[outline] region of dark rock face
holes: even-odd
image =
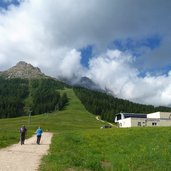
[[[82,87],[95,90],[99,89],[99,86],[94,83],[90,78],[86,77],[81,77],[81,78],[77,84],[75,85],[78,85]]]
[[[102,91],[100,92],[104,91],[100,88],[100,86],[94,82],[89,78],[85,76],[80,78],[75,77],[70,79],[63,78],[59,78],[60,81],[65,82],[65,83],[70,85],[73,86],[86,88],[92,90]]]
[[[12,78],[17,78],[28,79],[35,78],[46,77],[41,71],[38,67],[35,67],[30,64],[27,63],[23,61],[18,62],[15,66],[14,66],[7,70],[3,72],[0,72],[0,75],[5,77],[9,79]]]

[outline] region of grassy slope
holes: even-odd
[[[15,143],[19,141],[19,129],[24,123],[28,129],[28,133],[27,135],[28,137],[32,135],[35,131],[39,125],[45,130],[56,132],[69,130],[91,128],[96,128],[100,126],[99,122],[96,121],[94,116],[87,112],[84,108],[80,103],[80,102],[75,96],[71,88],[64,91],[66,91],[71,100],[69,105],[66,110],[56,112],[48,114],[44,114],[40,115],[32,116],[30,126],[28,123],[28,117],[22,117],[6,119],[0,119],[0,148],[7,146],[7,145]]]
[[[171,170],[171,127],[163,128],[142,128],[120,129],[112,128],[114,129],[98,129],[102,124],[96,121],[94,116],[88,113],[76,97],[71,89],[65,90],[70,98],[70,104],[65,110],[54,113],[41,115],[32,117],[31,125],[27,125],[28,121],[28,117],[24,117],[12,119],[6,119],[0,120],[0,147],[7,146],[7,145],[18,141],[19,137],[18,129],[24,123],[28,129],[28,136],[34,133],[38,125],[42,126],[43,130],[48,130],[54,132],[54,135],[49,155],[45,156],[41,166],[41,170],[46,171],[71,170],[69,171],[80,170],[120,170],[129,171],[135,170],[144,171],[148,170],[155,171]]]

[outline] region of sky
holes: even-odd
[[[4,71],[13,66],[20,61],[24,61],[40,68],[46,74],[58,78],[63,77],[69,79],[79,78],[86,75],[102,88],[110,90],[114,96],[132,101],[137,103],[148,104],[156,106],[171,106],[171,36],[170,32],[171,28],[171,0],[129,0],[125,1],[115,0],[92,0],[88,2],[85,0],[50,0],[46,1],[40,0],[0,0],[0,71]]]

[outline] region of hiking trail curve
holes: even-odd
[[[34,171],[38,170],[41,160],[42,156],[47,154],[48,152],[49,147],[51,143],[51,141],[53,134],[48,132],[43,132],[41,140],[40,145],[37,145],[36,142],[36,135],[35,135],[30,138],[25,140],[25,144],[23,145],[19,144],[21,143],[15,144],[6,148],[0,149],[0,171]]]

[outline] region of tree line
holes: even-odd
[[[63,89],[65,85],[60,83],[61,82],[51,79],[42,79],[38,80],[32,80],[30,84],[30,87],[31,91],[30,95],[33,100],[32,101],[32,113],[35,114],[39,114],[44,113],[51,112],[55,110],[62,110],[64,106],[68,103],[68,98],[66,94],[67,93],[60,95],[60,92],[56,90],[59,89]]]
[[[160,107],[155,107],[151,105],[145,105],[131,102],[131,101],[126,100],[117,98],[102,92],[99,92],[79,87],[75,87],[74,90],[75,93],[87,110],[92,113],[96,115],[100,115],[103,120],[108,120],[106,121],[114,122],[114,119],[116,114],[121,112],[130,113],[145,113],[145,114],[154,112],[159,111],[164,111],[162,112],[168,111],[166,112],[171,112],[171,108],[167,107],[159,106]]]
[[[38,114],[46,113],[47,112],[51,112],[55,110],[62,110],[68,102],[68,98],[66,94],[60,94],[59,90],[64,88],[66,85],[63,83],[59,81],[51,79],[33,79],[33,80],[14,78],[16,79],[10,79],[0,78],[0,118],[8,118],[21,116],[28,115],[28,109],[33,112],[32,113],[33,115]]]
[[[22,116],[24,113],[24,99],[28,96],[29,92],[28,85],[28,80],[24,80],[18,79],[7,80],[2,78],[0,78],[0,118],[7,118],[11,117]]]

